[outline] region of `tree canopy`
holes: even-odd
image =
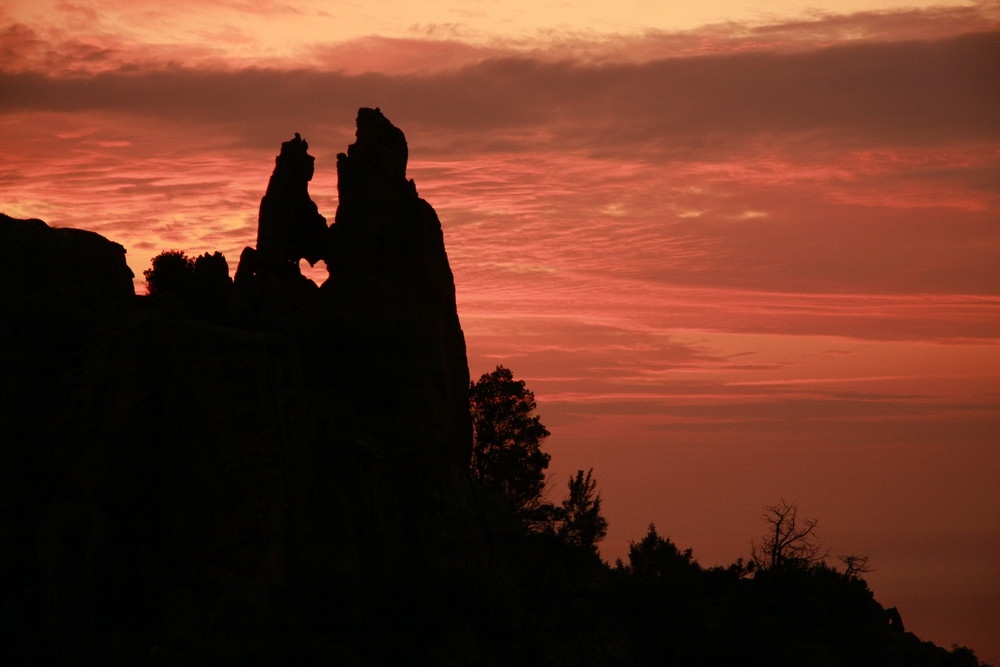
[[[646,535],[639,542],[629,541],[628,570],[634,576],[641,579],[651,579],[674,578],[687,575],[699,569],[693,558],[693,551],[689,548],[682,551],[669,539],[659,535],[654,524],[650,522]]]
[[[152,267],[143,272],[146,281],[146,285],[150,295],[157,295],[167,293],[182,293],[189,289],[194,277],[194,260],[188,257],[182,250],[165,250],[152,259]]]
[[[529,521],[546,508],[542,496],[545,484],[545,472],[551,456],[541,451],[540,444],[550,434],[534,413],[536,406],[534,395],[521,380],[514,380],[512,371],[499,364],[494,371],[483,375],[470,385],[470,408],[473,425],[473,449],[471,463],[471,473],[474,478],[498,494],[518,514]]]
[[[557,533],[569,544],[594,551],[598,542],[605,537],[608,524],[607,520],[601,515],[601,497],[596,491],[596,480],[592,477],[593,469],[589,469],[585,474],[583,470],[579,470],[576,475],[569,480],[569,494],[562,504],[562,523]]]

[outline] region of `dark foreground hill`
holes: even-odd
[[[545,535],[529,535],[470,479],[469,376],[450,269],[437,216],[406,178],[406,139],[378,110],[360,110],[356,143],[338,157],[340,205],[330,226],[307,194],[314,162],[300,136],[283,144],[261,206],[256,247],[244,250],[232,281],[225,258],[216,253],[151,277],[152,295],[136,297],[122,247],[93,233],[0,216],[0,435],[0,573],[0,661],[4,664],[384,664],[495,665],[522,664],[975,665],[972,655],[944,651],[894,627],[862,581],[823,571],[750,579],[735,570],[704,571],[667,549],[664,559],[614,569]],[[319,288],[298,272],[300,259],[326,262],[331,277]]]

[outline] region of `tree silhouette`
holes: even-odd
[[[812,565],[822,562],[830,554],[820,551],[819,546],[813,541],[816,537],[815,530],[818,521],[814,519],[801,522],[797,518],[797,503],[789,503],[782,499],[777,503],[765,507],[761,518],[769,525],[769,530],[759,543],[752,542],[752,554],[751,559],[757,571],[780,571],[794,569],[805,569]]]
[[[868,566],[869,558],[867,555],[843,555],[838,558],[844,566],[844,576],[849,579],[858,578],[862,575],[873,571],[873,568]]]
[[[608,524],[607,520],[600,514],[601,498],[596,491],[596,481],[592,477],[593,469],[589,469],[585,475],[583,470],[579,470],[576,475],[569,480],[569,494],[562,504],[563,521],[557,533],[570,545],[596,551],[596,543],[605,537]]]
[[[182,250],[165,250],[152,259],[152,267],[143,272],[147,288],[150,295],[160,295],[168,293],[174,293],[183,294],[189,290],[194,278],[194,260],[190,259]]]
[[[533,393],[525,387],[524,381],[514,380],[511,370],[498,365],[492,373],[484,374],[470,386],[470,409],[472,417],[474,438],[471,465],[472,477],[497,494],[528,524],[545,527],[551,527],[553,507],[542,500],[545,483],[545,472],[551,456],[541,451],[539,443],[550,434],[534,413],[536,405]]]
[[[654,524],[650,523],[645,537],[638,542],[630,541],[628,554],[629,564],[628,568],[632,575],[641,579],[673,579],[687,575],[699,568],[693,560],[693,551],[689,548],[682,552],[669,538],[661,537],[657,532]]]

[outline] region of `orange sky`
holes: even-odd
[[[224,252],[232,263],[255,237],[256,212],[281,141],[300,131],[317,159],[311,196],[330,221],[337,206],[335,156],[352,141],[357,107],[378,105],[410,139],[410,175],[443,221],[474,377],[503,362],[535,390],[543,422],[550,428],[554,497],[575,469],[594,467],[612,527],[601,552],[612,560],[652,522],[706,566],[746,556],[764,504],[795,498],[833,553],[868,553],[876,570],[868,578],[880,602],[899,607],[908,628],[942,645],[968,644],[984,659],[1000,662],[1000,513],[1000,80],[1000,5],[996,2],[698,2],[679,9],[660,2],[298,2],[294,3],[7,0],[0,13],[0,211],[96,231],[124,245],[137,276],[162,248]]]

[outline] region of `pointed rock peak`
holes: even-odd
[[[261,254],[254,274],[269,267],[297,275],[297,266],[291,268],[285,264],[296,265],[301,258],[305,258],[311,265],[322,258],[325,250],[327,226],[326,221],[308,194],[308,184],[314,173],[314,157],[307,153],[308,143],[296,132],[294,138],[282,143],[280,153],[275,159],[275,167],[260,205],[258,223],[257,249]]]
[[[361,108],[358,113],[357,120],[356,142],[349,147],[347,156],[356,167],[365,170],[377,170],[392,180],[405,181],[408,150],[404,133],[396,127],[384,116],[379,108]]]
[[[296,182],[308,182],[313,178],[315,158],[308,154],[308,143],[296,132],[293,139],[282,143],[280,152],[275,161],[275,169],[272,179]]]

